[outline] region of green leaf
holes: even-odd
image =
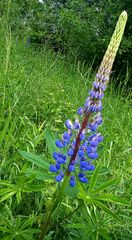
[[[62,225],[66,228],[70,228],[83,229],[88,227],[83,224],[79,223],[74,223],[72,224]]]
[[[52,135],[51,134],[49,130],[47,128],[45,131],[45,137],[48,149],[49,152],[51,156],[52,156],[52,155],[54,151],[58,151],[58,149],[56,145],[55,144],[56,138]]]
[[[22,230],[26,228],[28,226],[33,224],[35,220],[35,218],[30,218],[28,219],[21,225],[20,229]]]
[[[53,151],[54,152],[58,151],[58,148],[55,143],[56,141],[56,137],[52,135],[48,129],[46,129],[45,132],[45,136],[46,142],[48,149],[49,152],[52,158]],[[66,149],[64,148],[60,149],[59,149],[61,153],[65,153],[64,154],[66,153]]]
[[[29,235],[25,234],[27,233],[21,232],[19,234],[20,237],[21,235],[22,239],[29,240],[33,240],[35,239],[31,237],[31,235],[27,234]]]
[[[14,236],[13,238],[13,234],[11,234],[9,235],[7,237],[7,235],[0,240],[13,240]],[[20,240],[20,239],[19,238],[19,240]]]
[[[43,180],[54,180],[54,175],[50,173],[46,173],[40,170],[39,170],[28,168],[25,172],[27,176],[32,176],[32,175],[36,178],[34,179]]]
[[[5,232],[3,233],[7,232],[10,233],[10,229],[9,229],[5,227],[0,226],[0,231]]]
[[[10,192],[10,193],[5,195],[1,197],[0,202],[2,202],[6,200],[16,194],[16,191],[12,191],[14,192]]]
[[[1,180],[0,179],[0,184],[3,185],[9,186],[12,187],[14,185],[9,182],[10,181]]]
[[[108,230],[103,227],[102,230],[100,227],[99,234],[100,236],[101,234],[102,239],[108,240],[112,240],[110,236],[109,235]]]
[[[48,161],[43,159],[41,156],[33,154],[32,153],[20,150],[19,151],[20,155],[25,158],[32,163],[37,165],[37,166],[47,170],[49,170],[49,167],[50,165]]]
[[[101,165],[98,165],[96,169],[94,171],[90,181],[89,190],[88,189],[89,192],[93,191],[97,181],[98,177],[101,167]]]
[[[30,234],[39,233],[40,231],[40,229],[32,228],[33,229],[30,228],[28,229],[26,229],[21,232],[25,232]]]
[[[119,179],[111,179],[113,180],[109,180],[102,184],[94,190],[94,193],[97,193],[107,188],[117,184],[119,181]]]
[[[2,188],[4,189],[0,189],[0,195],[3,195],[12,191],[12,188]]]
[[[105,201],[112,202],[119,204],[126,205],[130,205],[129,202],[124,199],[114,195],[110,194],[103,194],[93,199]]]
[[[118,216],[118,215],[113,212],[102,203],[99,201],[95,200],[94,203],[107,213],[114,219],[119,222],[121,222],[121,220]]]
[[[23,192],[28,192],[39,191],[43,190],[45,186],[43,185],[45,184],[39,185],[41,184],[37,185],[33,185],[33,184],[27,187],[24,187]]]

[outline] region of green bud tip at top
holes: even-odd
[[[118,21],[116,25],[115,30],[111,38],[111,40],[106,51],[102,61],[100,67],[98,71],[98,74],[104,77],[108,78],[110,74],[113,64],[117,52],[123,35],[125,27],[127,20],[127,12],[124,10],[119,17]]]

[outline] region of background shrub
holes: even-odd
[[[24,36],[33,43],[41,44],[45,44],[51,47],[56,51],[60,51],[66,54],[69,54],[74,57],[77,61],[80,60],[90,64],[94,59],[93,67],[99,65],[99,62],[105,51],[116,22],[119,15],[122,10],[127,10],[129,16],[124,38],[121,45],[118,56],[115,63],[117,75],[120,73],[120,81],[126,76],[126,72],[129,67],[129,76],[131,73],[130,65],[132,53],[132,28],[131,24],[132,18],[132,5],[131,0],[117,0],[116,2],[113,0],[94,0],[96,1],[88,0],[59,0],[61,1],[53,0],[43,0],[43,4],[36,0],[32,0],[30,1],[26,0],[22,2],[19,0],[16,2],[15,0],[9,1],[11,0],[6,1],[2,0],[1,5],[1,16],[5,14],[8,5],[10,5],[8,13],[8,23],[10,24],[12,31],[16,34],[17,38],[23,38]]]

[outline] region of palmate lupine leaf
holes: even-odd
[[[105,206],[102,202],[98,201],[95,200],[94,203],[97,207],[98,205],[103,211],[104,209],[104,212],[108,213],[112,218],[119,222],[121,221],[120,217],[115,213],[112,211],[107,207],[106,208],[106,204]]]
[[[36,169],[28,168],[24,171],[26,175],[26,176],[31,177],[29,176],[34,176],[35,179],[40,180],[54,180],[54,176],[53,175],[48,173],[49,172],[45,172],[39,169]]]
[[[110,202],[111,202],[122,205],[130,206],[129,202],[126,200],[120,197],[116,196],[112,194],[109,194],[105,193],[107,194],[102,194],[94,198],[94,199],[99,200]]]
[[[117,184],[120,180],[121,179],[113,179],[109,180],[103,183],[95,189],[94,190],[94,194],[99,193],[101,191],[102,191],[107,188],[112,187]]]
[[[98,165],[98,166],[95,170],[91,178],[89,189],[89,192],[93,190],[96,184],[98,177],[101,167],[101,165]]]
[[[19,151],[20,155],[25,158],[29,161],[37,166],[42,168],[46,170],[50,169],[49,168],[49,164],[50,165],[48,161],[42,158],[41,156],[33,154],[32,153],[20,150]]]

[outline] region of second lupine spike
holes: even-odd
[[[103,138],[101,134],[97,132],[98,128],[102,123],[102,118],[101,114],[102,108],[102,99],[104,96],[104,92],[107,86],[113,63],[118,49],[122,38],[127,19],[127,15],[126,11],[123,11],[119,18],[114,32],[109,45],[102,61],[94,82],[93,81],[92,89],[89,94],[89,96],[86,100],[84,107],[80,107],[78,110],[78,116],[84,119],[80,122],[77,118],[73,124],[70,120],[67,120],[65,124],[67,128],[67,132],[64,132],[61,140],[56,140],[56,146],[59,148],[67,148],[67,154],[63,154],[59,152],[54,152],[53,157],[56,162],[55,165],[50,165],[50,171],[57,173],[56,179],[57,183],[63,181],[64,176],[66,175],[70,176],[70,184],[73,188],[76,184],[76,180],[74,175],[74,171],[78,170],[78,179],[83,183],[89,182],[84,172],[94,170],[95,167],[92,163],[92,161],[98,158],[97,148],[99,143],[103,141]]]

